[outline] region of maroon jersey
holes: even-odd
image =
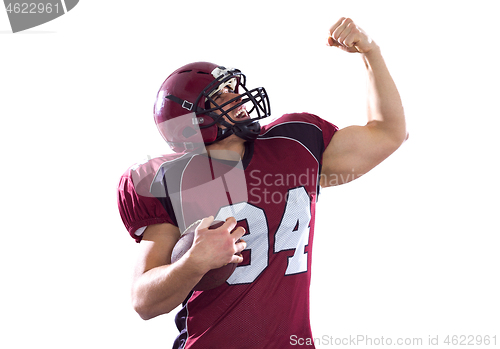
[[[219,221],[233,216],[247,232],[243,238],[248,244],[243,253],[244,260],[224,284],[212,290],[191,292],[175,319],[180,333],[172,348],[292,348],[291,338],[312,338],[309,317],[309,294],[315,209],[319,186],[322,155],[338,127],[310,114],[288,114],[263,128],[259,137],[253,142],[247,142],[241,170],[232,164],[212,160],[209,174],[201,164],[209,160],[201,155],[195,156],[175,155],[165,158],[158,158],[132,168],[122,177],[119,187],[119,208],[124,223],[132,237],[140,241],[143,226],[158,223],[169,223],[181,226],[190,224],[193,220],[212,215]],[[245,190],[228,190],[240,183],[242,177],[246,183]],[[165,184],[165,175],[174,184],[169,186]],[[188,216],[194,212],[202,217]],[[199,176],[185,176],[196,172]]]

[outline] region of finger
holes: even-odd
[[[243,256],[240,254],[237,254],[233,255],[230,262],[228,263],[236,263],[236,264],[244,262],[243,261]]]
[[[231,235],[232,235],[235,241],[236,241],[246,234],[246,231],[244,227],[239,226],[233,231],[232,231]]]
[[[211,225],[214,220],[214,218],[212,215],[201,220],[201,223],[197,226],[196,230],[206,229],[207,228]]]
[[[329,30],[330,36],[331,36],[337,27],[341,25],[341,24],[345,19],[345,17],[341,17],[335,24],[331,26]]]
[[[237,253],[235,254],[238,254],[242,252],[242,251],[246,249],[247,245],[247,243],[243,240],[241,240],[235,244],[235,246]]]
[[[356,29],[351,31],[351,32],[345,39],[344,44],[345,46],[350,48],[354,48],[359,51],[359,50],[357,47],[357,46],[360,42],[362,39],[362,37],[360,32],[356,27]]]
[[[339,43],[345,46],[348,46],[346,40],[349,36],[351,33],[353,28],[352,27],[348,25],[342,32],[337,40]]]
[[[329,46],[333,46],[337,47],[341,45],[336,41],[335,41],[331,36],[327,38],[327,45]]]
[[[228,231],[229,233],[235,228],[237,224],[237,220],[233,217],[228,217],[225,222],[219,229],[223,229]]]
[[[344,31],[352,21],[351,19],[347,18],[336,28],[332,34],[332,36],[336,41],[340,42],[339,39],[339,38]]]

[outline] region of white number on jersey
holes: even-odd
[[[288,266],[284,274],[291,275],[306,272],[308,255],[305,251],[305,247],[308,243],[310,231],[309,223],[311,218],[309,197],[304,187],[288,190],[288,197],[285,209],[280,225],[275,234],[273,253],[289,250],[295,250],[294,255],[288,259]],[[244,238],[247,243],[247,248],[250,252],[250,264],[237,267],[227,282],[232,285],[250,283],[256,280],[259,275],[267,268],[270,248],[269,241],[267,219],[264,210],[246,202],[243,202],[221,208],[214,220],[223,220],[232,216],[238,221],[247,220],[248,230]]]
[[[251,264],[237,267],[233,273],[227,281],[230,284],[237,284],[250,283],[254,281],[268,265],[268,253],[269,247],[267,221],[264,211],[260,208],[246,202],[242,202],[234,205],[227,206],[221,209],[214,220],[224,220],[232,215],[238,221],[247,220],[248,230],[244,238],[247,243],[247,250],[251,250]]]
[[[293,189],[288,192],[288,198],[284,214],[280,225],[275,235],[274,253],[295,249],[294,255],[288,259],[288,266],[285,275],[289,275],[301,273],[307,271],[307,253],[305,253],[305,247],[308,243],[310,230],[309,225],[311,219],[310,206],[310,199],[305,189],[301,187]],[[302,208],[307,204],[308,210]]]

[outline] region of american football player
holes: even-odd
[[[327,45],[361,56],[365,63],[369,79],[367,124],[340,129],[320,117],[305,113],[285,115],[263,127],[258,121],[270,115],[269,97],[263,87],[248,89],[245,75],[239,70],[205,62],[187,64],[169,75],[159,90],[154,108],[155,121],[162,136],[176,153],[152,159],[132,167],[122,176],[118,189],[118,203],[121,216],[129,233],[140,245],[140,254],[135,271],[132,290],[133,307],[144,320],[170,312],[181,304],[176,320],[179,335],[172,348],[287,348],[293,346],[290,338],[312,338],[309,317],[309,290],[316,200],[321,188],[342,184],[365,174],[395,151],[407,138],[404,113],[399,93],[383,60],[379,46],[349,18],[340,18],[329,30]],[[208,270],[220,267],[228,263],[238,263],[236,270],[223,285],[207,291],[192,291],[194,287]],[[203,219],[196,231],[193,245],[183,257],[174,263],[170,262],[171,253],[183,230],[196,219]],[[226,221],[219,229],[207,229],[214,219]],[[219,178],[213,173],[228,166],[232,169]],[[229,172],[236,173],[236,180],[214,180],[230,177]]]

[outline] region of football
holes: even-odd
[[[193,289],[199,291],[209,290],[217,287],[223,284],[231,275],[234,271],[237,265],[236,263],[228,263],[228,264],[219,268],[208,271]],[[199,222],[197,222],[188,227],[174,247],[171,258],[171,262],[173,263],[181,258],[189,249],[192,245],[194,237],[195,230]],[[215,229],[221,226],[225,222],[221,221],[214,221],[208,229]]]

